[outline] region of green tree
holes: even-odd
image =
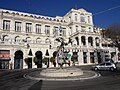
[[[103,30],[102,29],[102,34],[104,38],[111,38],[112,42],[113,40],[113,45],[117,47],[118,47],[118,48],[120,52],[120,24],[113,24],[111,25],[107,28]]]

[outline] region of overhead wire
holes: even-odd
[[[94,14],[93,15],[93,16],[97,15],[110,11],[114,9],[120,8],[120,5],[110,8],[107,9],[96,13]]]

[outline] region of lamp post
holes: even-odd
[[[47,48],[45,56],[47,61],[46,60],[47,64],[47,67],[49,67],[50,60],[49,59],[49,53]]]

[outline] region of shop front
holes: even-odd
[[[10,57],[10,50],[0,50],[0,69],[9,69],[9,65]]]

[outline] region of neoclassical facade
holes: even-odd
[[[106,53],[111,58],[115,58],[113,59],[117,60],[116,53],[117,55],[117,48],[110,46],[107,43],[107,46],[104,45],[103,39],[100,32],[100,29],[94,27],[92,13],[85,11],[87,10],[81,9],[71,9],[68,13],[63,16],[50,17],[46,16],[39,15],[8,10],[0,9],[0,63],[1,67],[0,68],[6,69],[11,68],[15,69],[30,68],[37,68],[37,66],[34,62],[34,56],[43,58],[46,57],[46,50],[49,54],[49,58],[53,57],[55,52],[57,51],[57,47],[61,44],[55,40],[60,37],[64,38],[67,43],[70,39],[71,41],[72,42],[65,46],[65,50],[66,56],[68,55],[67,59],[70,63],[71,66],[74,63],[71,59],[73,55],[76,60],[75,63],[77,65],[85,65],[104,62],[106,57]],[[49,67],[50,67],[54,66],[53,65],[49,60]],[[25,60],[26,58],[30,58],[29,59],[26,64]],[[43,67],[45,67],[45,65],[41,61]]]

